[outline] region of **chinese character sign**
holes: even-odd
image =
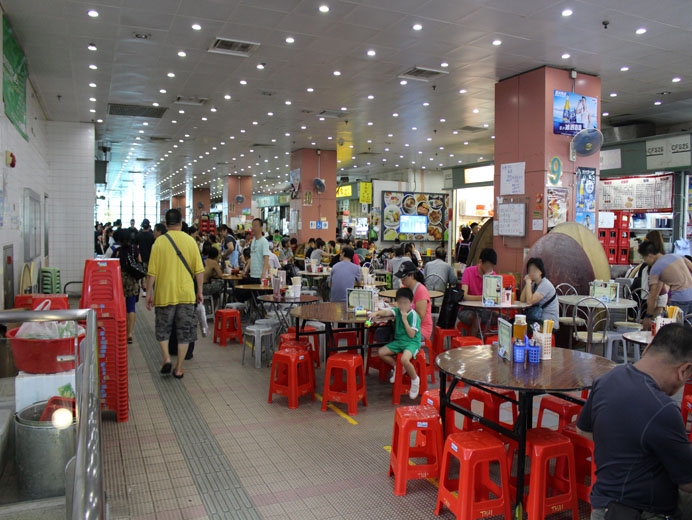
[[[583,129],[592,128],[598,128],[598,99],[578,94],[555,90],[554,93],[553,116],[553,124],[554,134],[568,135],[573,136]]]

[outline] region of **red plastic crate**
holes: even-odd
[[[617,264],[621,265],[625,265],[629,264],[629,254],[625,255],[619,255]]]
[[[598,232],[598,238],[602,243],[607,240],[608,234],[608,230],[606,229],[599,229]]]
[[[617,246],[618,244],[618,239],[619,231],[615,229],[611,230],[607,230],[607,245],[610,246]]]
[[[618,255],[618,251],[616,247],[610,247],[606,248],[606,253],[608,260],[609,264],[613,264],[617,263],[618,258],[617,253]]]
[[[615,212],[616,217],[615,222],[615,227],[621,229],[630,229],[630,223],[631,217],[630,213],[626,212]]]

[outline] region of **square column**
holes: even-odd
[[[194,188],[193,191],[193,206],[192,204],[193,221],[199,221],[202,213],[208,213],[210,210],[210,188]],[[202,207],[200,208],[198,203],[202,203]]]
[[[251,208],[252,202],[252,188],[253,184],[251,176],[229,176],[225,178],[223,194],[224,220],[226,224],[230,226],[230,217],[240,217],[244,208]],[[244,196],[244,201],[240,204],[236,203],[236,198],[239,193]]]

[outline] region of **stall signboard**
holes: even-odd
[[[359,202],[363,204],[373,204],[373,186],[371,182],[360,182],[359,191],[360,191],[359,196]]]
[[[690,166],[692,162],[690,134],[687,134],[646,141],[646,166],[648,170],[656,169],[684,167]]]
[[[352,185],[348,184],[349,185],[345,185],[341,186],[337,189],[336,196],[338,198],[351,197],[352,195]]]
[[[283,195],[274,195],[260,196],[255,198],[258,207],[262,208],[266,207],[285,206],[290,204],[290,195],[287,194]]]
[[[576,181],[577,183],[575,217],[576,222],[582,224],[593,232],[595,232],[596,190],[596,169],[592,168],[578,167],[576,173]]]
[[[672,211],[673,201],[673,174],[664,174],[634,177],[624,177],[615,179],[601,180],[599,184],[599,210],[606,211]]]
[[[581,130],[589,128],[598,128],[598,99],[593,97],[584,96],[580,94],[556,90],[554,92],[553,115],[553,130],[555,134],[574,136]]]
[[[442,241],[448,224],[448,213],[446,209],[449,205],[449,195],[441,193],[423,193],[382,191],[383,225],[381,236],[382,241],[393,241],[397,239],[404,241]],[[410,216],[420,216],[427,217],[427,228],[425,233],[405,233],[401,228],[401,215]]]

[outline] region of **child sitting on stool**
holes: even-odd
[[[420,330],[421,320],[419,316],[412,307],[413,293],[410,288],[402,287],[396,291],[397,308],[388,309],[375,312],[370,316],[371,320],[391,315],[395,315],[394,341],[379,349],[378,354],[383,361],[394,368],[391,373],[390,383],[394,383],[395,379],[396,358],[397,354],[402,353],[401,362],[403,367],[411,379],[410,398],[414,399],[419,395],[420,380],[411,361],[417,354],[421,347],[421,334]]]

